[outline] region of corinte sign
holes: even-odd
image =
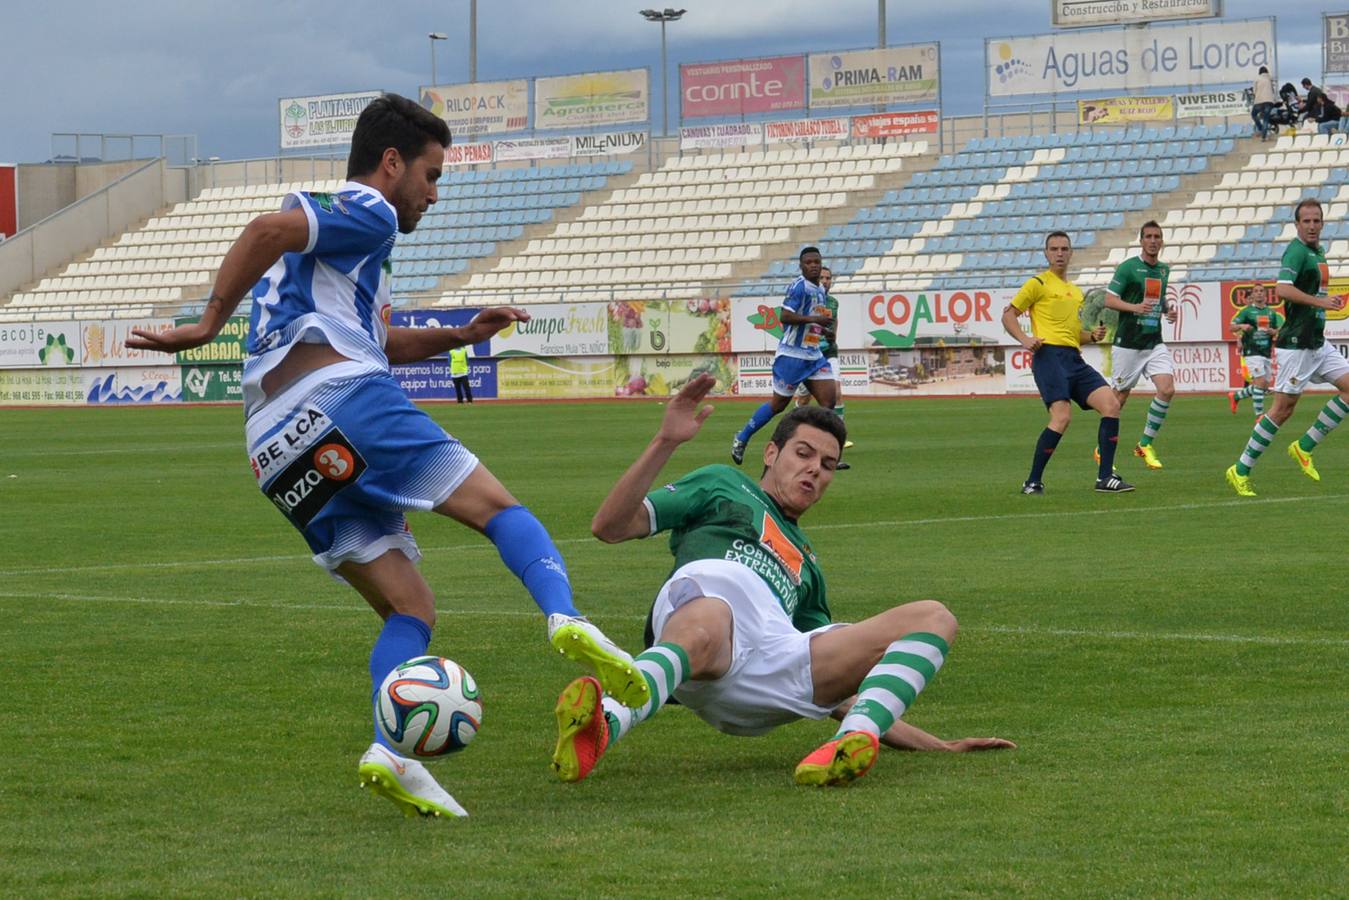
[[[528,126],[528,82],[523,79],[509,81],[473,83],[426,87],[421,89],[420,100],[422,106],[447,122],[454,139],[484,134],[492,134],[523,130]]]
[[[1277,66],[1272,18],[1240,21],[1218,21],[1192,25],[1114,29],[989,40],[986,45],[989,96],[1113,91],[1132,92],[1162,86],[1197,85],[1222,85],[1249,82],[1258,66]]]
[[[811,109],[924,102],[936,99],[938,95],[938,46],[934,43],[886,49],[813,54],[809,57],[810,97],[809,104]]]
[[[1052,25],[1057,28],[1127,24],[1169,19],[1215,17],[1221,15],[1221,0],[1051,0]]]
[[[380,95],[380,91],[288,98],[279,100],[280,126],[280,148],[288,149],[332,145],[349,144],[357,119],[366,106]]]
[[[684,118],[762,113],[805,108],[805,58],[801,56],[778,57],[680,65],[681,112]]]
[[[644,68],[557,77],[535,78],[534,123],[536,129],[575,128],[602,125],[646,121],[649,117],[648,71]]]

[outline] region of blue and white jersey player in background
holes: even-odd
[[[485,534],[546,616],[550,643],[562,653],[594,669],[607,686],[636,707],[647,701],[645,680],[635,676],[631,658],[577,612],[563,559],[544,527],[470,451],[409,401],[389,366],[424,359],[483,340],[529,315],[511,307],[485,309],[464,327],[414,329],[386,326],[390,305],[389,258],[398,233],[411,233],[437,196],[437,183],[451,135],[445,122],[406,98],[386,93],[362,111],[353,136],[346,182],[335,194],[296,192],[286,196],[280,212],[254,218],[226,254],[201,320],[159,334],[137,330],[126,344],[139,349],[174,352],[211,342],[251,287],[253,304],[243,381],[247,447],[258,486],[306,539],[317,563],[356,589],[385,622],[368,661],[375,690],[398,664],[426,653],[436,617],[434,593],[416,566],[420,553],[404,517],[407,510],[431,510]],[[375,740],[358,762],[359,777],[411,815],[466,815],[420,763],[395,754],[376,730]]]
[[[741,465],[749,441],[754,434],[789,406],[799,385],[804,384],[820,406],[832,410],[836,407],[838,396],[835,374],[821,348],[822,340],[836,340],[836,323],[829,313],[826,290],[820,285],[822,261],[819,249],[807,246],[799,254],[800,274],[788,288],[779,315],[784,330],[772,364],[772,398],[759,407],[733,439],[731,457],[737,465]]]

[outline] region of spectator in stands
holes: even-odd
[[[1253,103],[1251,113],[1256,129],[1259,133],[1262,141],[1266,141],[1270,127],[1270,114],[1276,104],[1275,93],[1271,76],[1267,67],[1261,65],[1253,85]]]
[[[1304,106],[1304,119],[1314,119],[1317,123],[1317,129],[1320,134],[1332,134],[1340,128],[1341,110],[1325,93],[1322,89],[1314,85],[1309,78],[1304,77],[1301,83],[1306,92],[1306,100]]]

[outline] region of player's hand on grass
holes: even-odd
[[[490,338],[513,323],[530,321],[531,315],[523,309],[512,307],[493,307],[481,310],[467,325],[462,326],[459,330],[466,343],[477,343]]]
[[[125,346],[132,349],[171,353],[200,346],[209,342],[215,336],[200,321],[159,332],[136,328],[131,329],[131,336],[126,339]]]
[[[676,443],[683,443],[695,437],[703,423],[713,411],[712,405],[699,407],[717,381],[712,374],[704,372],[689,380],[668,403],[659,432],[659,438]]]
[[[1016,749],[1017,745],[1009,740],[992,737],[987,738],[967,738],[944,742],[946,745],[945,749],[949,752],[974,752],[991,750]]]

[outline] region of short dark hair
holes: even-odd
[[[798,262],[805,257],[809,253],[821,254],[818,248],[814,246],[807,246],[801,250],[798,258]]]
[[[352,138],[347,170],[347,179],[372,173],[377,169],[386,150],[393,147],[405,161],[410,161],[425,152],[428,142],[435,141],[443,147],[450,147],[451,133],[446,122],[410,99],[391,93],[385,93],[370,103],[360,114]]]
[[[1258,74],[1269,74],[1269,70],[1265,66],[1261,66],[1258,70]]]
[[[1071,238],[1065,231],[1055,230],[1046,235],[1044,247],[1047,251],[1048,244],[1050,240],[1056,237],[1061,237],[1067,239],[1071,248]]]
[[[1295,208],[1294,217],[1294,223],[1300,218],[1301,209],[1305,206],[1314,206],[1324,214],[1322,205],[1318,199],[1314,197],[1308,197],[1301,200]]]
[[[834,436],[837,440],[841,450],[847,439],[847,431],[842,417],[832,410],[816,405],[795,408],[780,419],[770,439],[780,450],[793,437],[800,426],[804,424],[824,431]]]
[[[1313,85],[1313,83],[1309,77],[1305,77],[1301,80],[1301,84],[1305,87],[1309,87]]]
[[[821,265],[821,272],[828,272],[832,275],[832,270],[830,267]]]
[[[1160,231],[1162,231],[1160,224],[1154,220],[1149,220],[1140,227],[1139,238],[1141,239],[1145,230],[1149,228],[1155,228]]]

